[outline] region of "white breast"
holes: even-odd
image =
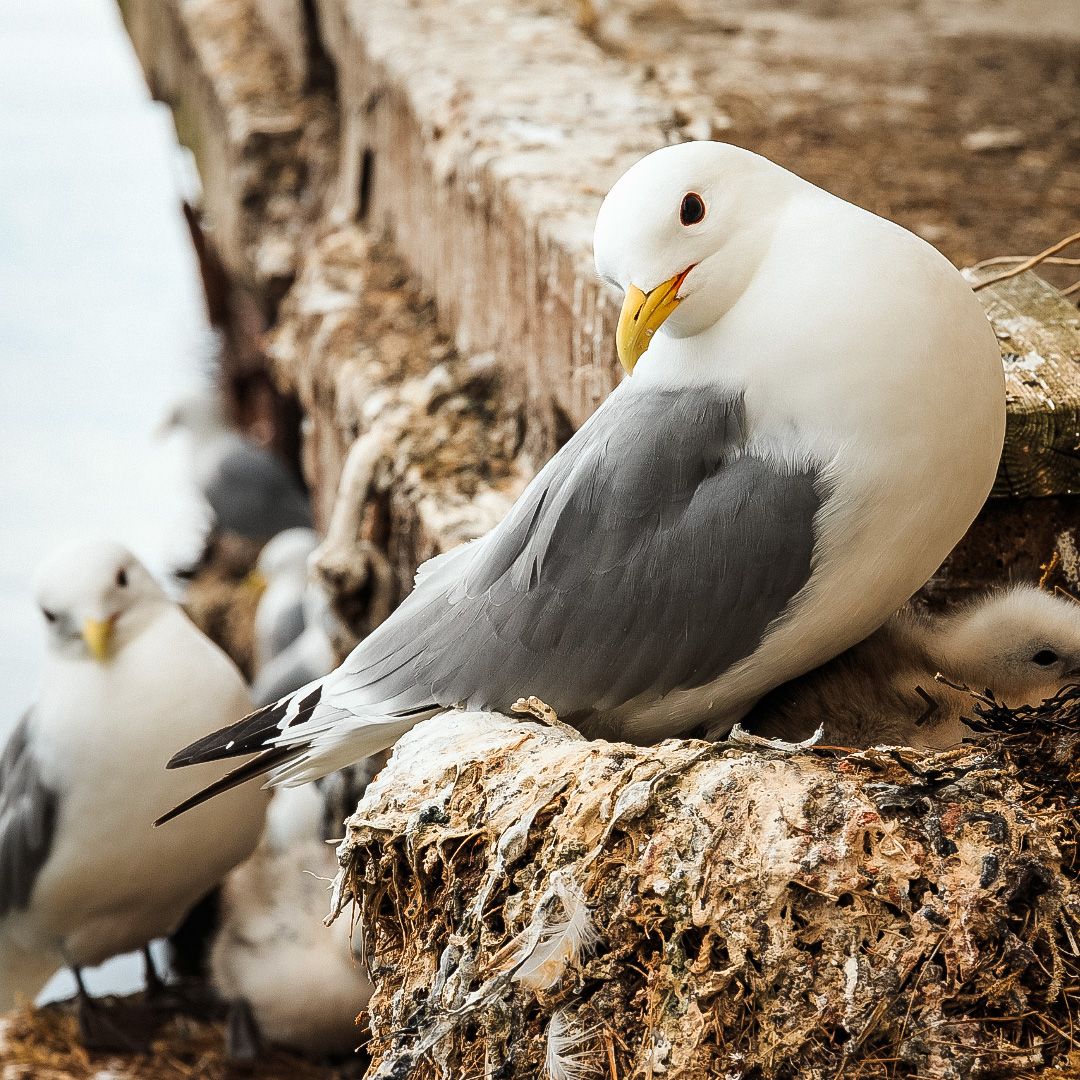
[[[268,796],[249,783],[156,830],[151,825],[156,816],[226,770],[221,764],[167,772],[164,767],[172,752],[198,737],[241,718],[250,706],[242,678],[224,654],[198,632],[177,609],[169,608],[107,665],[64,662],[63,678],[46,678],[33,738],[48,782],[59,793],[60,809],[52,851],[31,896],[31,922],[42,944],[61,948],[75,963],[92,964],[174,929],[188,909],[256,846]]]
[[[759,273],[735,307],[706,334],[677,340],[660,333],[639,365],[646,378],[665,383],[711,379],[744,392],[750,450],[777,462],[817,462],[832,494],[817,519],[818,542],[813,577],[753,656],[704,689],[676,694],[640,709],[631,726],[641,740],[671,733],[671,716],[681,716],[683,729],[709,716],[719,731],[731,725],[764,691],[817,665],[868,635],[928,580],[969,527],[987,497],[996,474],[1004,433],[1004,379],[997,342],[979,303],[962,277],[938,252],[905,230],[810,187],[804,197],[793,200]]]

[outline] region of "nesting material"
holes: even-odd
[[[425,722],[404,737],[348,824],[333,906],[340,912],[355,898],[377,989],[371,1001],[373,1077],[593,1075],[612,1078],[757,1076],[771,1078],[1024,1076],[1080,1063],[1069,1036],[1078,1001],[1078,894],[1073,869],[1072,767],[1050,793],[1040,785],[1041,755],[1017,732],[996,745],[932,755],[881,749],[857,753],[669,741],[651,749],[575,739],[564,730],[489,714],[454,712]],[[1051,751],[1080,718],[1080,691],[1055,720],[1039,717]],[[1032,709],[1014,715],[983,702],[984,726],[1031,728]]]
[[[36,1010],[28,1008],[0,1017],[0,1075],[6,1080],[191,1080],[233,1080],[243,1074],[225,1057],[222,1025],[178,1016],[167,1023],[146,1053],[136,1055],[88,1054],[77,1038],[78,1024],[73,1013],[58,1005]],[[342,1070],[315,1065],[292,1053],[272,1047],[259,1062],[257,1080],[342,1080]]]

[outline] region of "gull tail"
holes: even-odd
[[[250,780],[266,772],[285,761],[292,753],[285,748],[276,747],[259,754],[249,761],[231,770],[219,779],[194,794],[155,820],[154,826],[158,827],[218,795]]]
[[[287,729],[309,721],[314,715],[322,698],[323,686],[320,681],[307,686],[280,700],[256,710],[238,722],[213,732],[197,740],[176,753],[165,766],[170,769],[259,753],[265,749],[269,741]]]
[[[269,774],[268,785],[299,786],[345,767],[393,745],[402,733],[441,710],[435,703],[425,703],[422,707],[392,711],[370,705],[357,715],[324,699],[324,681],[318,681],[271,705],[259,709],[237,723],[207,735],[179,751],[166,765],[169,769],[239,757],[251,757],[159,818],[154,825],[161,825],[213,797],[263,774]]]

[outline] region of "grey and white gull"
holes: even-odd
[[[1005,428],[1003,372],[997,341],[969,284],[939,252],[905,229],[833,196],[750,151],[719,143],[689,143],[658,150],[631,167],[604,199],[595,228],[596,270],[624,298],[615,341],[627,377],[535,477],[501,523],[484,536],[422,565],[412,594],[328,676],[175,754],[172,767],[257,753],[225,779],[179,805],[174,814],[262,771],[279,783],[300,784],[386,748],[410,727],[455,706],[505,712],[521,697],[535,695],[587,735],[649,743],[705,724],[718,729],[735,723],[763,694],[866,638],[930,577],[973,520],[993,484]]]
[[[0,1011],[36,994],[53,971],[71,966],[80,989],[80,1012],[86,1033],[94,1030],[95,1010],[85,993],[79,971],[172,932],[192,906],[254,849],[262,828],[268,796],[257,784],[243,785],[170,830],[153,830],[149,822],[188,790],[163,768],[178,740],[191,739],[240,718],[251,706],[242,676],[224,653],[198,630],[131,553],[113,542],[88,542],[58,552],[39,569],[36,594],[47,629],[47,651],[38,699],[9,736],[0,756]],[[207,783],[221,774],[221,766],[199,767]],[[147,951],[148,977],[156,975]]]
[[[309,500],[299,480],[275,454],[243,435],[230,424],[219,401],[208,389],[179,400],[163,421],[162,432],[181,431],[187,433],[190,443],[193,476],[211,511],[214,526],[221,531],[264,542],[286,529],[311,526]]]

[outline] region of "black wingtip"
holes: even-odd
[[[214,797],[242,784],[297,756],[302,752],[302,748],[292,747],[274,747],[260,754],[227,773],[221,778],[197,792],[155,820],[154,827],[159,827]]]
[[[197,764],[250,755],[262,750],[268,736],[277,735],[280,729],[279,723],[285,715],[289,702],[288,698],[256,710],[236,723],[208,734],[178,751],[166,764],[166,769],[175,769]]]

